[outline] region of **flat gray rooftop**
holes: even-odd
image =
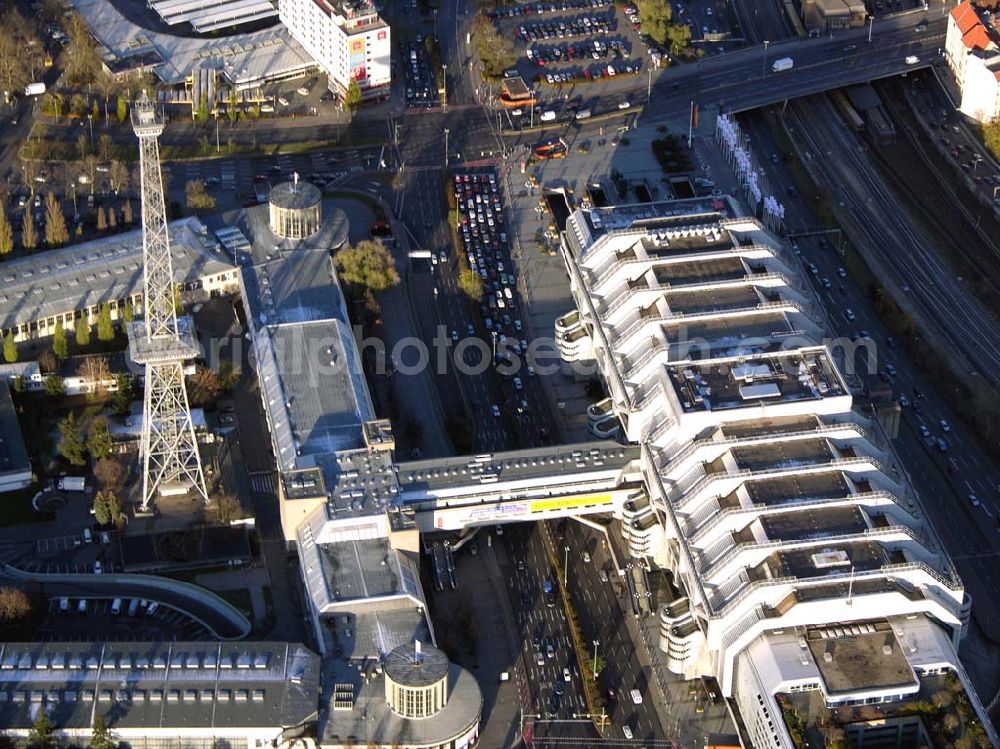
[[[444,745],[464,730],[470,728],[480,719],[482,707],[482,693],[474,675],[452,663],[448,672],[448,704],[431,718],[420,720],[405,720],[388,708],[385,702],[385,675],[376,675],[366,681],[359,679],[356,684],[354,708],[349,710],[327,709],[321,713],[320,729],[318,743],[352,744],[366,746],[377,737],[383,745],[407,746],[411,745],[428,746]]]
[[[386,538],[361,541],[348,541],[319,545],[319,551],[324,573],[336,601],[360,601],[397,595],[411,595],[419,601],[421,597],[417,579],[415,561],[407,556],[407,552],[392,550]]]
[[[810,510],[791,511],[776,515],[768,515],[760,518],[760,522],[769,540],[776,541],[787,541],[810,540],[841,535],[862,533],[869,528],[860,510],[855,507],[833,507]]]
[[[782,469],[826,463],[832,460],[834,456],[826,440],[820,438],[776,443],[761,445],[739,446],[732,448],[731,453],[740,470],[759,471],[769,469]]]
[[[0,645],[0,723],[6,728],[30,728],[37,708],[43,705],[51,721],[62,729],[90,729],[95,711],[108,714],[111,729],[296,727],[316,718],[319,693],[320,658],[300,644],[280,642],[133,642],[129,643],[9,643]]]
[[[831,631],[829,627],[822,630],[811,630],[807,635],[808,646],[820,672],[828,693],[832,695],[905,687],[916,687],[918,682],[902,650],[890,625],[882,621],[874,632],[843,634],[838,637],[823,638]]]
[[[663,328],[668,340],[676,341],[671,347],[685,353],[690,347],[707,344],[710,351],[727,350],[739,345],[746,345],[746,340],[766,341],[790,332],[792,327],[785,313],[780,310],[767,310],[755,314],[690,321],[678,320],[676,324],[664,324]]]
[[[674,263],[654,266],[653,271],[657,281],[663,286],[680,286],[690,284],[697,284],[740,279],[749,273],[741,258],[728,256],[709,260],[699,259],[681,263]]]
[[[747,481],[744,485],[752,501],[765,506],[772,506],[809,499],[823,500],[847,496],[852,492],[841,473],[831,471],[827,472]]]
[[[686,291],[682,288],[668,290],[665,295],[671,311],[676,314],[690,314],[744,308],[759,304],[761,299],[755,287],[749,286],[736,286],[732,287],[714,288],[695,291]]]
[[[779,435],[783,433],[816,429],[820,423],[815,415],[807,414],[807,415],[771,418],[728,423],[721,425],[722,432],[728,438],[748,438],[772,434]]]
[[[838,542],[831,549],[811,548],[789,551],[779,551],[769,556],[761,565],[767,565],[774,577],[793,577],[801,579],[844,574],[849,573],[852,567],[858,573],[877,569],[891,562],[888,552],[880,545],[869,541]],[[819,563],[817,554],[828,552],[843,552],[841,563],[831,566]]]
[[[298,468],[322,467],[322,456],[364,446],[362,423],[375,417],[361,366],[344,299],[335,274],[331,253],[346,242],[349,224],[343,212],[330,205],[324,207],[324,222],[317,233],[303,240],[280,239],[269,230],[267,205],[241,210],[232,226],[220,232],[229,247],[237,249],[245,290],[244,303],[256,327],[255,352],[270,423],[278,448],[278,465],[286,471]],[[326,488],[336,485],[335,476],[324,475]]]
[[[0,270],[0,327],[7,328],[114,300],[122,300],[143,290],[143,255],[141,229],[35,254],[5,262]],[[215,251],[215,241],[203,231],[204,225],[196,218],[192,217],[168,223],[175,283],[182,284],[235,269],[225,253]]]
[[[728,362],[718,365],[677,364],[666,367],[685,412],[755,407],[763,403],[808,400],[844,395],[846,392],[824,349],[786,352],[773,356],[763,356],[738,363]]]
[[[0,474],[13,474],[25,471],[30,471],[30,463],[7,381],[0,379]]]
[[[477,457],[461,456],[398,463],[398,479],[403,495],[409,490],[454,486],[465,482],[478,484],[482,475],[495,474],[499,481],[511,481],[544,477],[563,472],[569,474],[583,470],[604,471],[623,468],[640,456],[639,446],[625,446],[605,441],[535,448],[530,450],[512,451]]]
[[[315,62],[282,24],[257,32],[207,38],[177,36],[148,29],[134,23],[125,17],[108,0],[71,0],[71,5],[86,21],[93,35],[116,58],[121,59],[155,50],[165,62],[153,70],[167,84],[181,84],[199,68],[217,69],[231,79],[233,83],[247,85],[314,69]]]

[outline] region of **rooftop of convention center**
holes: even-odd
[[[718,360],[669,364],[666,370],[684,412],[709,411],[760,406],[769,403],[785,403],[847,395],[847,390],[824,348],[814,348],[779,352],[741,360]]]

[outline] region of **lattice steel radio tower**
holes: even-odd
[[[141,197],[144,261],[144,290],[143,319],[132,322],[128,328],[130,356],[135,363],[145,365],[145,390],[141,442],[143,466],[143,490],[141,510],[146,511],[157,492],[168,494],[196,491],[207,501],[204,477],[184,382],[183,362],[198,354],[191,317],[178,317],[175,307],[173,274],[158,149],[158,137],[164,126],[161,114],[144,91],[132,108],[131,120],[140,145]]]

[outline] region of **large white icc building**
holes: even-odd
[[[371,0],[279,0],[279,16],[293,36],[329,76],[330,90],[343,94],[352,80],[357,81],[365,99],[388,96],[391,77],[390,57],[391,51],[390,27],[380,17]]]
[[[715,675],[725,696],[734,700],[754,747],[793,747],[780,704],[801,693],[818,693],[825,706],[888,704],[916,697],[924,680],[957,674],[984,719],[956,652],[971,607],[959,578],[876,426],[852,408],[852,398],[806,287],[802,286],[792,256],[755,219],[741,217],[727,198],[576,210],[569,218],[561,244],[577,309],[557,320],[556,335],[563,360],[597,362],[611,397],[596,410],[617,415],[627,442],[640,444],[641,487],[621,506],[622,531],[634,557],[648,557],[671,575],[675,596],[659,610],[660,646],[670,670],[687,678]]]

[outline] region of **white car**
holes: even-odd
[[[102,572],[102,567],[101,562],[98,560],[94,562],[94,574],[101,574]]]
[[[950,425],[948,421],[942,419],[939,423],[941,430],[945,433],[949,433],[951,429]]]
[[[919,63],[919,58],[915,55],[910,55],[905,58],[904,62],[908,65],[914,65]]]
[[[856,317],[855,313],[852,309],[848,308],[845,312],[845,316],[848,321],[854,321]]]
[[[545,658],[541,652],[539,652],[536,657],[536,664],[539,666],[544,666],[545,662]]]
[[[501,414],[498,406],[494,404],[494,405],[491,406],[491,412],[494,417],[500,417]]]
[[[569,668],[568,667],[564,667],[563,672],[563,678],[565,682],[570,682],[571,680],[571,673]]]
[[[633,740],[633,734],[630,726],[626,724],[622,727],[624,737],[628,740]]]
[[[621,110],[630,109],[631,105],[629,101],[623,101],[618,104],[618,109]]]

